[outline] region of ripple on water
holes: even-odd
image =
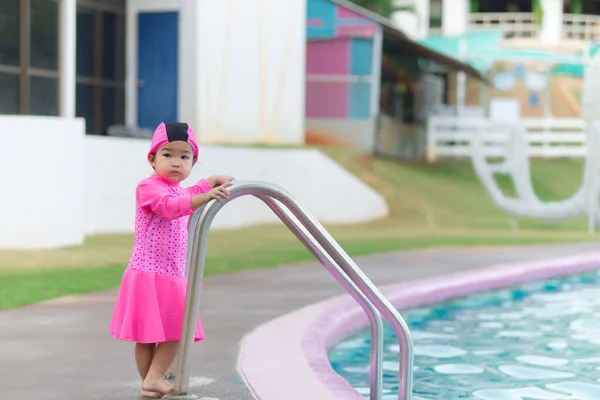
[[[600,385],[583,382],[564,382],[545,385],[550,389],[551,389],[570,395],[573,399],[582,400],[596,400],[600,399]]]
[[[343,367],[343,370],[350,373],[366,374],[370,374],[370,369],[369,365],[362,365],[360,366],[347,366]]]
[[[496,334],[496,337],[503,338],[524,338],[528,339],[543,336],[543,333],[539,332],[514,331],[510,331],[506,330],[508,331],[501,331]]]
[[[472,353],[475,355],[495,355],[500,354],[504,352],[504,350],[498,349],[484,349],[482,350],[474,350]]]
[[[343,349],[353,349],[364,345],[368,343],[367,342],[364,338],[355,338],[355,339],[344,341],[335,346],[338,350]]]
[[[411,332],[411,336],[414,341],[429,340],[434,339],[446,339],[450,340],[458,338],[458,335],[454,334],[443,333],[429,332],[417,330]]]
[[[473,393],[476,398],[484,400],[563,400],[574,399],[571,397],[566,397],[562,394],[556,393],[536,387],[523,387],[525,388],[509,389],[500,389],[478,390]]]
[[[568,348],[569,346],[569,344],[565,341],[554,341],[547,344],[547,348],[551,350],[563,350]]]
[[[548,367],[557,366],[562,366],[568,364],[569,360],[561,358],[548,357],[533,355],[524,355],[516,357],[517,361],[529,364],[540,366],[550,366]]]
[[[600,331],[600,321],[596,319],[589,318],[587,319],[577,319],[573,321],[569,324],[570,329],[574,331],[591,332],[598,334]]]
[[[479,322],[479,327],[483,329],[501,329],[505,327],[505,324],[501,322],[481,322],[480,324]]]
[[[574,363],[587,364],[595,364],[600,363],[600,357],[593,357],[591,358],[585,358],[577,359],[573,360]]]
[[[445,345],[425,345],[423,346],[414,346],[414,354],[420,356],[432,357],[437,358],[451,358],[461,356],[466,354],[467,352],[463,349],[457,347]]]
[[[393,361],[383,361],[382,364],[382,369],[383,371],[394,372],[399,372],[400,366],[399,362]]]
[[[575,376],[575,373],[554,370],[530,367],[518,365],[502,365],[497,369],[501,372],[512,377],[522,380],[538,380],[561,379],[571,378]]]
[[[415,359],[413,400],[477,399],[482,400],[600,400],[600,350],[600,271],[586,276],[561,278],[531,284],[517,290],[500,290],[496,299],[493,292],[472,296],[464,303],[461,299],[403,313],[412,331]],[[358,336],[336,346],[329,354],[335,369],[368,398],[369,341],[367,329]],[[393,330],[385,329],[384,376],[385,400],[397,400],[399,348]]]
[[[475,365],[465,364],[442,364],[434,367],[435,372],[442,374],[453,374],[457,375],[461,374],[465,375],[480,374],[484,372],[484,368]]]

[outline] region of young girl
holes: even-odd
[[[230,176],[213,176],[199,181],[191,187],[183,188],[179,183],[187,178],[198,158],[198,147],[194,132],[184,123],[161,123],[154,133],[147,159],[156,173],[138,183],[136,191],[136,221],[133,251],[128,266],[123,275],[110,327],[111,334],[117,339],[135,342],[135,358],[142,381],[141,395],[145,397],[159,398],[174,391],[174,386],[162,378],[175,359],[181,334],[186,297],[187,283],[185,276],[185,267],[188,237],[187,226],[189,215],[212,199],[220,201],[227,199],[229,195],[227,188],[234,178]],[[204,340],[204,334],[200,319],[197,320],[195,335],[195,341]]]

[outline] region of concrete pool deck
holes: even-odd
[[[0,312],[0,384],[4,398],[14,400],[36,399],[53,400],[122,400],[139,399],[139,381],[133,359],[133,346],[129,343],[113,340],[107,332],[115,295],[113,291],[61,299],[42,304]],[[244,400],[254,398],[236,370],[240,349],[240,341],[258,326],[304,307],[344,293],[342,289],[323,267],[316,262],[205,278],[201,312],[208,340],[192,346],[191,391],[206,400]],[[598,242],[563,245],[498,248],[469,248],[414,251],[354,258],[356,262],[378,286],[488,267],[495,264],[558,258],[600,250]],[[271,352],[263,355],[265,364],[286,354]],[[274,377],[260,377],[266,383]]]

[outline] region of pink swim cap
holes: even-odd
[[[198,157],[198,147],[195,134],[191,128],[189,127],[187,123],[173,122],[162,122],[156,129],[153,135],[151,146],[147,156],[154,154],[163,146],[170,142],[177,141],[181,141],[189,143],[191,145],[195,159]]]

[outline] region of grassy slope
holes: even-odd
[[[359,225],[326,227],[351,256],[399,250],[443,246],[523,244],[592,240],[586,233],[584,220],[549,226],[534,221],[519,221],[520,231],[515,232],[510,229],[506,216],[495,207],[486,196],[468,162],[456,162],[433,165],[406,165],[394,161],[361,159],[341,149],[325,149],[327,153],[386,197],[391,213],[387,219]],[[131,235],[112,235],[90,237],[82,247],[30,252],[0,252],[0,301],[0,309],[22,305],[73,293],[84,293],[117,287],[131,250]],[[236,230],[211,232],[206,274],[224,273],[309,260],[313,258],[283,226],[273,225]],[[580,185],[582,163],[575,161],[534,162],[534,182],[538,195],[546,201],[570,196]],[[510,185],[506,182],[501,182],[509,193]]]

